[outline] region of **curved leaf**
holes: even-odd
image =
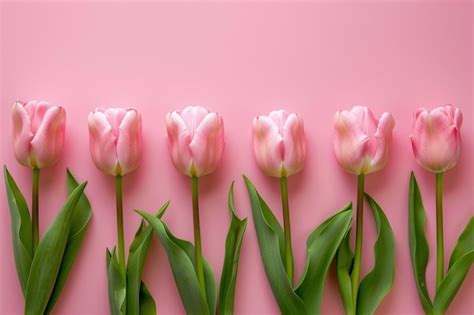
[[[193,261],[194,252],[193,247],[189,242],[175,238],[169,231],[163,221],[143,211],[137,211],[154,229],[158,236],[167,253],[170,264],[179,293],[187,314],[212,314],[214,310],[210,311],[208,304],[200,289]],[[208,276],[205,275],[206,287],[208,283]],[[209,265],[205,263],[205,272]],[[207,294],[212,296],[212,291]]]
[[[111,253],[107,248],[106,255],[107,272],[108,280],[108,290],[110,311],[112,315],[125,315],[126,286],[126,282],[125,278],[120,270],[115,247],[114,247]]]
[[[449,264],[449,268],[459,259],[467,253],[473,251],[474,251],[474,217],[471,217],[467,224],[465,228],[459,237],[456,245],[451,255]]]
[[[25,313],[30,315],[37,314],[42,315],[45,311],[50,297],[53,291],[66,247],[75,209],[80,197],[81,197],[87,183],[84,183],[76,187],[69,197],[64,206],[46,232],[40,241],[31,265],[27,286],[25,304]]]
[[[324,285],[328,270],[344,237],[351,225],[352,219],[352,206],[351,204],[325,221],[311,233],[307,241],[307,257],[305,269],[295,293],[301,298],[310,314],[319,314]]]
[[[374,247],[374,267],[361,282],[357,298],[357,314],[373,314],[380,303],[385,296],[389,292],[393,285],[395,266],[394,268],[395,246],[393,231],[383,211],[377,203],[367,194],[364,194],[371,208],[376,223],[377,233],[377,238]]]
[[[127,288],[126,292],[127,300],[127,314],[136,315],[140,314],[140,306],[141,304],[140,299],[142,287],[144,286],[141,279],[145,261],[151,241],[153,230],[152,226],[145,226],[144,222],[142,221],[135,235],[135,237],[130,246],[129,251],[127,267]],[[170,202],[166,202],[157,213],[157,217],[161,218],[165,212]],[[154,304],[153,297],[144,295],[148,300],[147,304]]]
[[[351,277],[354,259],[354,254],[351,249],[350,244],[351,229],[349,228],[346,235],[339,248],[337,253],[336,260],[336,269],[339,288],[345,311],[346,314],[354,314],[354,309],[352,291]]]
[[[266,274],[276,300],[282,314],[299,314],[297,315],[309,314],[302,300],[294,291],[286,274],[281,253],[281,240],[279,237],[279,231],[281,231],[281,227],[277,222],[273,222],[269,219],[274,218],[268,206],[260,196],[251,181],[245,176],[244,177],[251,204],[253,220],[260,248],[260,252],[265,269]]]
[[[442,282],[436,293],[433,305],[434,313],[437,314],[443,314],[449,306],[460,287],[466,276],[470,268],[474,261],[474,251],[470,251],[455,261],[449,270]]]
[[[408,222],[409,230],[409,237],[410,253],[414,275],[419,297],[424,310],[428,314],[432,314],[432,303],[426,285],[426,270],[429,254],[429,249],[425,234],[425,212],[420,192],[414,173],[412,172],[410,177],[409,200],[409,218]]]
[[[224,315],[233,314],[235,290],[241,246],[247,223],[247,218],[243,219],[239,219],[236,214],[234,203],[234,196],[233,192],[234,182],[232,182],[229,192],[228,202],[231,216],[231,222],[226,239],[225,252],[225,257],[221,275],[219,298],[219,314]]]
[[[33,256],[32,225],[31,219],[27,204],[24,197],[18,187],[5,165],[4,168],[4,174],[5,184],[10,213],[11,220],[12,242],[16,268],[23,294],[26,295],[27,283]]]
[[[50,297],[46,311],[46,313],[50,313],[59,297],[64,286],[81,245],[87,227],[92,216],[92,211],[90,203],[85,193],[83,193],[77,203],[73,216],[66,247],[63,258],[62,257],[61,267],[57,277],[53,292]],[[67,170],[67,189],[69,195],[79,184],[69,170]]]

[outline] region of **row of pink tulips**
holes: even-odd
[[[298,114],[281,110],[273,111],[267,116],[256,116],[253,121],[253,146],[256,162],[264,174],[280,179],[284,228],[283,230],[249,179],[244,176],[249,195],[263,263],[276,300],[283,314],[318,314],[323,284],[306,284],[306,280],[313,281],[311,273],[316,272],[323,283],[331,261],[337,257],[338,280],[346,314],[372,314],[392,286],[394,270],[394,242],[391,227],[382,209],[364,190],[365,175],[382,170],[390,158],[392,134],[395,123],[391,113],[383,113],[378,120],[368,107],[356,106],[349,110],[337,111],[334,117],[334,155],[344,170],[357,176],[357,201],[355,227],[355,253],[349,246],[352,217],[352,204],[324,222],[312,232],[308,240],[308,259],[305,271],[297,287],[293,286],[294,274],[287,178],[303,170],[306,157],[306,144],[303,118]],[[132,266],[128,265],[125,252],[123,226],[122,177],[139,167],[142,151],[142,122],[139,110],[132,108],[99,108],[89,114],[88,120],[91,157],[97,168],[115,178],[116,192],[118,259],[114,249],[107,251],[107,269],[109,280],[109,300],[112,314],[141,314],[141,298],[151,301],[149,314],[156,314],[154,302],[140,277],[153,229],[164,245],[187,313],[213,314],[216,307],[212,270],[206,265],[202,251],[199,216],[198,178],[213,172],[220,161],[224,148],[224,124],[222,115],[197,106],[169,113],[165,119],[169,153],[172,163],[178,171],[191,178],[194,232],[194,245],[185,245],[186,241],[177,239],[161,219],[168,205],[164,205],[156,217],[142,211],[137,211],[149,225],[140,225],[132,247],[136,250],[139,241],[144,247],[139,259],[130,251]],[[59,276],[61,261],[66,246],[53,239],[67,236],[72,225],[70,218],[77,204],[85,214],[92,209],[84,193],[85,183],[79,185],[69,172],[68,183],[72,183],[68,200],[42,241],[39,234],[38,191],[40,169],[53,165],[58,161],[64,144],[66,113],[63,107],[40,101],[18,102],[13,107],[13,147],[16,160],[33,170],[32,218],[30,223],[27,209],[19,209],[17,205],[25,205],[24,198],[5,167],[5,175],[14,227],[18,216],[31,225],[32,257],[20,257],[23,244],[15,252],[17,268],[25,295],[25,314],[40,314],[51,309],[59,294],[52,291],[63,276]],[[416,109],[410,138],[415,159],[423,168],[436,174],[437,246],[437,288],[440,296],[454,296],[474,259],[474,252],[464,243],[465,235],[474,228],[472,217],[461,237],[452,261],[456,262],[445,280],[442,211],[442,174],[456,165],[460,155],[462,114],[460,110],[449,105],[431,110]],[[452,298],[439,298],[442,302],[431,301],[425,289],[423,265],[425,251],[423,245],[424,222],[415,219],[424,215],[419,189],[412,174],[409,199],[410,247],[416,282],[423,307],[428,314],[443,314]],[[228,236],[223,274],[230,273],[221,279],[222,296],[217,304],[219,313],[233,313],[233,300],[240,248],[247,221],[236,216],[233,204],[233,191],[231,186],[229,198],[232,220]],[[379,233],[375,247],[375,258],[377,266],[377,247],[382,246],[387,258],[377,268],[384,269],[385,277],[370,274],[360,282],[363,236],[363,199],[369,201]],[[37,271],[52,267],[51,277],[45,280]],[[318,245],[323,252],[322,257],[309,257]],[[19,245],[25,237],[19,230],[13,245]],[[55,257],[58,261],[56,266],[47,262]],[[273,258],[282,254],[281,262]],[[169,252],[166,244],[174,243]],[[193,257],[188,253],[191,247],[194,252]],[[88,221],[76,224],[87,226]]]
[[[338,111],[335,115],[334,123],[335,134],[334,147],[335,156],[342,167],[347,171],[354,174],[368,174],[382,169],[390,156],[392,130],[395,123],[391,113],[384,113],[377,120],[368,107],[357,106],[349,110]],[[208,174],[215,170],[224,149],[224,127],[222,117],[217,113],[209,111],[201,107],[187,107],[181,112],[171,112],[166,117],[166,124],[170,154],[173,164],[181,172],[189,176],[200,176]],[[138,167],[141,156],[142,137],[140,113],[135,109],[110,108],[96,110],[89,115],[90,146],[92,159],[99,169],[110,175],[125,175]],[[14,104],[13,114],[14,136],[14,153],[19,163],[32,168],[43,168],[53,165],[59,158],[64,143],[66,114],[64,108],[41,101],[20,102]],[[272,112],[267,116],[257,116],[253,122],[254,152],[258,165],[267,175],[276,177],[293,175],[303,168],[306,153],[303,120],[300,115],[280,110]],[[448,105],[430,111],[423,108],[417,109],[414,114],[413,132],[410,136],[415,157],[418,163],[427,170],[437,173],[449,170],[457,163],[461,148],[460,130],[462,122],[461,110]]]

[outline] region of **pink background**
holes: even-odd
[[[166,145],[164,117],[167,112],[192,104],[200,104],[220,112],[225,119],[226,149],[220,165],[215,173],[202,179],[200,192],[204,252],[219,278],[229,217],[226,202],[229,183],[236,179],[236,206],[241,216],[251,216],[247,194],[241,176],[242,172],[249,176],[281,219],[279,187],[275,179],[265,177],[256,167],[251,149],[251,121],[254,116],[280,108],[301,113],[305,120],[308,149],[306,169],[289,180],[291,212],[297,276],[303,271],[306,238],[312,229],[355,197],[355,178],[343,172],[334,160],[332,149],[332,118],[336,110],[358,104],[367,104],[379,115],[384,111],[392,112],[396,120],[392,157],[385,170],[367,177],[367,189],[385,209],[396,236],[396,276],[393,289],[378,309],[377,314],[422,314],[411,270],[407,236],[407,199],[409,172],[415,169],[427,208],[427,231],[432,253],[428,269],[429,288],[433,291],[435,263],[434,177],[415,164],[408,139],[414,109],[419,106],[432,107],[448,103],[461,106],[464,113],[463,152],[458,166],[445,175],[445,227],[446,257],[450,253],[460,232],[474,211],[473,188],[474,165],[473,86],[473,4],[468,1],[423,2],[339,2],[334,3],[236,2],[120,3],[102,2],[5,2],[1,4],[1,163],[7,165],[26,195],[30,196],[30,171],[16,163],[11,148],[11,106],[15,99],[44,99],[65,106],[67,113],[67,140],[61,161],[41,174],[41,232],[45,230],[65,200],[65,168],[70,167],[80,180],[90,180],[87,190],[94,212],[81,252],[55,311],[59,314],[108,314],[105,249],[116,244],[113,179],[99,172],[90,159],[88,144],[87,114],[97,106],[135,106],[143,113],[144,155],[140,169],[124,179],[126,239],[129,244],[140,219],[131,209],[140,208],[153,212],[167,199],[173,201],[165,219],[177,236],[192,240],[192,223],[189,179],[175,171],[169,159]],[[244,240],[235,299],[237,314],[277,314],[278,310],[262,267],[253,224],[250,219]],[[23,304],[13,260],[8,211],[2,179],[0,194],[0,314],[22,314]],[[182,314],[183,310],[164,250],[154,237],[143,276],[156,300],[159,314]],[[473,314],[474,275],[471,270],[448,314]],[[324,314],[342,314],[342,308],[333,269],[327,281],[322,310]],[[371,270],[374,222],[366,208],[363,272]]]

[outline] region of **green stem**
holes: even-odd
[[[352,274],[352,288],[353,306],[356,310],[357,301],[357,297],[359,285],[360,272],[361,268],[362,245],[363,231],[363,211],[364,189],[364,185],[365,175],[363,174],[358,175],[357,192],[357,197],[356,232],[356,241],[354,263]]]
[[[192,178],[192,194],[193,216],[194,235],[195,247],[195,254],[196,272],[199,284],[202,292],[206,299],[206,294],[204,274],[203,264],[202,245],[201,240],[200,225],[199,210],[198,187],[198,177],[194,176]]]
[[[119,263],[122,273],[125,273],[126,269],[125,258],[124,242],[123,221],[123,204],[122,181],[122,176],[118,174],[115,178],[116,200],[116,205],[117,227],[118,249]]]
[[[288,190],[287,185],[287,177],[284,176],[280,178],[282,203],[284,223],[285,245],[286,270],[288,278],[291,284],[293,283],[294,271],[294,266],[292,249],[291,232],[290,218],[289,211]]]
[[[32,193],[32,226],[33,248],[33,253],[34,253],[39,243],[39,183],[40,169],[36,168],[33,168]]]
[[[443,214],[442,197],[442,193],[443,173],[436,173],[436,224],[437,228],[436,232],[437,236],[437,258],[436,281],[436,288],[439,288],[444,277],[444,252],[443,229]]]

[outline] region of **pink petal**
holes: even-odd
[[[166,117],[166,123],[168,142],[168,146],[171,159],[175,167],[181,172],[186,175],[191,176],[192,158],[191,152],[189,147],[191,140],[191,136],[189,131],[185,123],[180,114],[176,112],[171,112]]]
[[[120,126],[123,120],[127,113],[127,110],[123,108],[109,108],[104,111],[104,113],[107,118],[115,136],[118,138],[120,133],[119,132]]]
[[[271,118],[264,116],[257,116],[253,122],[253,145],[255,157],[258,165],[263,172],[267,175],[277,177],[282,176],[283,158],[283,139],[278,127]]]
[[[392,131],[395,125],[395,121],[390,113],[387,112],[382,114],[378,124],[377,130],[375,134],[376,144],[376,151],[368,171],[367,174],[370,173],[375,172],[383,168],[386,164],[390,156],[392,139]]]
[[[129,109],[122,121],[119,128],[119,137],[117,143],[117,155],[121,171],[121,175],[125,175],[138,167],[141,158],[142,144],[142,130],[141,117],[138,111],[134,109]]]
[[[30,121],[28,113],[22,103],[16,102],[13,107],[13,147],[15,156],[18,161],[23,165],[31,167],[30,154],[30,144],[33,137],[31,130]]]
[[[39,125],[36,133],[31,141],[32,151],[35,158],[38,168],[42,168],[50,166],[56,163],[59,158],[63,148],[64,143],[66,114],[64,109],[59,106],[49,107],[49,108],[44,114]],[[42,115],[41,110],[46,107],[40,103],[35,114],[35,119],[39,119],[38,115]]]
[[[116,152],[116,138],[109,122],[104,112],[99,110],[89,114],[88,120],[89,122],[89,133],[91,156],[97,168],[106,173],[115,176],[118,163]]]
[[[191,138],[193,138],[196,130],[204,119],[209,113],[210,112],[206,109],[202,107],[198,106],[189,106],[184,109],[180,115],[190,133]]]
[[[202,121],[196,130],[193,138],[189,146],[192,153],[194,168],[195,166],[196,176],[200,176],[208,174],[215,170],[222,155],[224,147],[224,129],[222,117],[215,113],[209,113]]]
[[[288,117],[283,128],[282,136],[283,134],[284,157],[283,162],[287,177],[298,172],[302,170],[303,168],[306,155],[306,144],[304,130],[304,124],[302,119],[299,115],[295,114],[288,115]]]

